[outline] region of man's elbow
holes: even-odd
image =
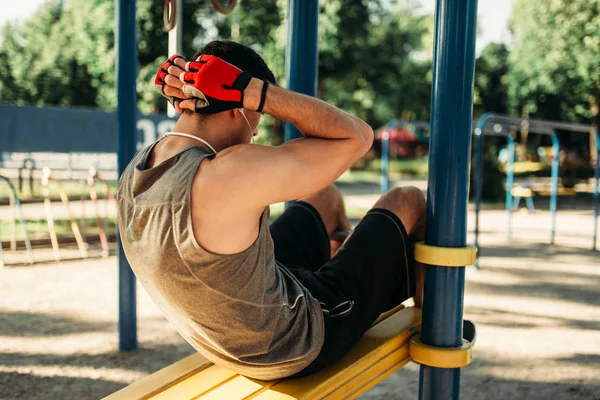
[[[361,136],[360,134],[361,139],[360,148],[361,156],[367,153],[371,148],[373,143],[374,137],[374,133],[371,127],[367,124],[363,122],[361,129]]]

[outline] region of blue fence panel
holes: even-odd
[[[102,153],[117,153],[117,124],[116,113],[99,110],[68,108],[0,105],[0,153],[19,152]],[[151,143],[156,140],[159,136],[172,129],[176,121],[165,114],[145,115],[140,114],[137,121],[138,148]]]

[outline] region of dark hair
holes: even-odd
[[[251,48],[241,44],[231,41],[212,41],[206,45],[194,55],[193,60],[204,54],[216,56],[243,70],[251,73],[255,77],[275,84],[276,82],[274,75],[260,55],[259,55]]]

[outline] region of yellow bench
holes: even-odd
[[[572,188],[559,187],[557,193],[558,196],[572,196],[576,195],[576,191]],[[536,195],[548,197],[552,194],[550,189],[545,189],[543,190],[535,191]]]
[[[536,196],[551,197],[551,190],[546,188],[537,190],[520,186],[516,186],[511,189],[511,194],[513,197],[513,210],[517,210],[520,204],[521,198],[525,200],[527,207],[530,212],[535,212],[535,207],[533,203],[533,197]],[[575,196],[576,194],[575,190],[572,188],[559,187],[557,191],[557,196]]]
[[[345,399],[357,397],[384,379],[396,370],[410,361],[409,350],[410,337],[420,331],[421,319],[421,309],[399,307],[382,315],[345,357],[321,372],[301,378],[272,381],[261,381],[244,377],[230,370],[212,364],[199,354],[192,355],[179,361],[105,398],[105,400],[125,400],[146,399],[159,400],[172,399],[176,400],[199,399],[254,399],[263,400],[318,399]]]
[[[511,195],[515,197],[532,197],[533,195],[533,190],[529,188],[527,188],[516,186],[518,187],[513,187],[511,190]]]
[[[533,190],[535,189],[521,187],[516,185],[511,191],[512,196],[519,197],[531,197],[535,195],[548,197],[552,194],[550,189]],[[576,191],[572,188],[559,187],[557,193],[558,196],[572,196],[576,195]]]

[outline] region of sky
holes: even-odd
[[[32,14],[45,0],[20,0],[9,7],[5,6],[0,14],[0,25],[3,25],[6,21],[25,18]]]
[[[477,52],[481,51],[489,42],[503,42],[509,45],[510,39],[510,33],[508,29],[508,21],[511,15],[512,6],[515,0],[479,0],[478,5],[478,21]],[[418,0],[424,10],[434,13],[435,0]]]
[[[478,22],[479,28],[477,42],[477,47],[478,53],[488,42],[503,42],[508,43],[510,39],[510,35],[507,26],[514,0],[479,0],[478,15]],[[21,19],[26,18],[30,15],[42,4],[44,0],[20,0],[11,7],[4,7],[0,16],[0,25],[2,25],[8,20]],[[424,9],[433,13],[435,0],[418,0]]]

